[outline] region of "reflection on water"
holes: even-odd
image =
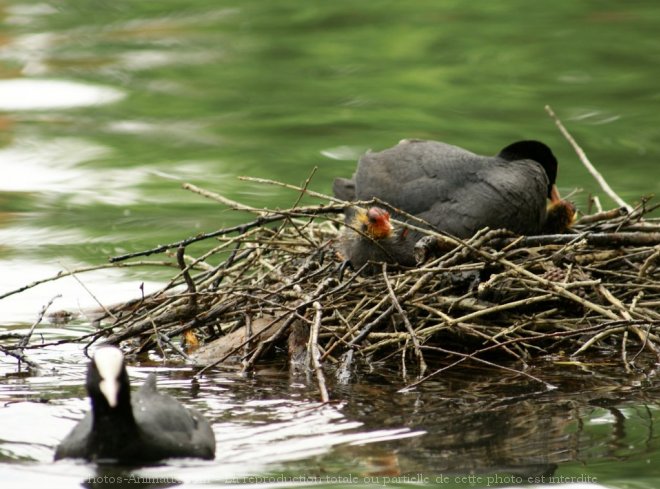
[[[113,88],[96,86],[63,80],[45,80],[16,79],[12,80],[0,80],[0,111],[13,111],[55,109],[63,109],[108,104],[122,99],[125,95],[120,91]]]
[[[98,301],[105,305],[133,299],[142,293],[149,294],[161,289],[163,284],[158,282],[141,280],[130,276],[118,269],[97,270],[52,281],[46,281],[63,273],[69,273],[78,269],[74,263],[60,262],[49,264],[39,261],[5,260],[2,266],[2,271],[0,295],[15,293],[0,299],[0,323],[29,325],[36,319],[41,308],[47,304],[50,299],[56,298],[48,313],[63,310],[72,312],[77,319],[91,321],[97,316],[92,310],[99,308]],[[63,233],[55,236],[50,235],[40,242],[42,246],[46,243],[52,243],[52,239],[61,240],[57,243],[66,246],[70,243],[75,243],[75,239],[82,239],[74,233]],[[39,231],[25,230],[25,234],[14,237],[17,239],[42,238]],[[38,281],[45,281],[34,288],[20,292],[15,292],[21,287]],[[21,245],[28,247],[34,245],[34,240]],[[43,325],[37,329],[37,335],[41,332]],[[0,228],[0,237],[4,234]],[[10,289],[11,285],[17,288]]]
[[[647,464],[660,450],[655,429],[660,413],[651,401],[658,391],[650,385],[643,396],[633,388],[636,378],[614,390],[611,383],[622,380],[616,366],[602,366],[597,374],[550,364],[536,366],[534,374],[554,383],[560,388],[549,393],[527,379],[506,373],[475,368],[446,373],[445,378],[432,380],[407,393],[396,393],[402,382],[397,372],[384,369],[363,372],[353,384],[329,384],[334,403],[319,405],[312,381],[277,364],[264,368],[247,378],[232,370],[216,370],[201,378],[199,388],[191,389],[192,369],[172,364],[163,367],[154,355],[128,368],[134,388],[154,369],[159,375],[159,388],[203,412],[212,424],[217,440],[217,459],[212,462],[179,460],[127,472],[114,470],[115,476],[136,476],[182,481],[187,487],[243,480],[261,473],[267,482],[301,475],[320,481],[350,476],[361,482],[420,474],[430,477],[450,477],[446,487],[465,487],[454,480],[470,473],[484,487],[494,473],[509,481],[577,479],[594,482],[607,479],[610,473],[597,468],[602,461],[624,461],[649,475],[655,470]],[[38,375],[17,378],[15,364],[5,358],[0,365],[4,378],[0,392],[0,425],[4,426],[0,440],[0,475],[17,473],[10,465],[21,461],[35,481],[48,475],[70,483],[100,474],[91,466],[73,461],[50,463],[55,446],[88,408],[83,386],[86,361],[75,344],[56,348],[32,349],[28,352],[43,368]],[[45,330],[45,341],[57,337],[57,329]]]
[[[398,450],[400,464],[412,472],[460,474],[509,473],[525,478],[563,474],[574,463],[588,464],[579,471],[596,476],[587,469],[592,460],[624,460],[644,468],[646,460],[658,450],[654,426],[659,414],[652,401],[654,394],[640,395],[635,387],[639,382],[634,378],[623,384],[617,366],[599,365],[599,375],[546,365],[535,366],[532,373],[560,387],[557,391],[547,392],[540,385],[505,374],[468,369],[426,384],[422,389],[403,396],[385,395],[372,385],[387,375],[370,376],[369,382],[349,387],[346,395],[354,401],[347,405],[347,411],[362,419],[379,418],[385,411],[390,413],[385,419],[392,424],[400,423],[425,429],[428,433]]]

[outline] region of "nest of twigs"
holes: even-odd
[[[499,230],[482,230],[468,240],[458,240],[428,230],[424,233],[442,238],[451,250],[412,269],[380,264],[375,269],[345,272],[335,251],[346,205],[370,205],[374,202],[348,204],[307,189],[309,178],[303,188],[261,179],[245,179],[295,190],[301,195],[289,210],[273,210],[249,207],[186,183],[183,187],[236,210],[255,214],[253,221],[138,252],[112,258],[110,266],[175,266],[178,271],[161,291],[90,313],[99,329],[94,333],[61,342],[102,341],[120,345],[135,353],[156,349],[172,351],[205,369],[228,362],[239,363],[247,371],[269,355],[286,356],[293,367],[306,366],[316,373],[323,401],[328,399],[323,367],[336,365],[339,380],[347,377],[358,360],[396,362],[405,370],[415,368],[421,380],[467,360],[486,363],[543,381],[509,365],[552,354],[575,357],[592,352],[619,357],[626,371],[632,369],[641,352],[650,352],[652,361],[660,362],[660,219],[647,217],[652,210],[645,199],[634,209],[616,196],[550,108],[546,109],[589,171],[620,208],[583,216],[568,234],[522,237]],[[27,335],[17,337],[16,346],[0,346],[1,351],[37,368],[25,354],[32,333],[52,301],[43,310]],[[61,273],[0,295],[0,299],[46,282],[101,267],[95,266]],[[446,359],[445,365],[424,378],[430,356]],[[300,207],[303,195],[331,203]],[[167,258],[159,262],[142,262],[144,255],[165,254]],[[193,257],[186,253],[192,243],[205,251]],[[59,322],[72,316],[66,311],[50,315]]]
[[[646,217],[646,201],[630,212],[620,209],[581,217],[570,234],[518,237],[501,230],[483,230],[467,241],[456,240],[452,251],[409,270],[381,263],[380,272],[368,275],[361,271],[341,270],[335,247],[346,203],[294,207],[282,211],[250,208],[188,184],[186,188],[239,210],[257,214],[251,222],[110,260],[118,265],[151,254],[177,250],[169,255],[180,270],[160,292],[100,311],[99,330],[93,337],[138,351],[167,347],[204,366],[239,361],[247,370],[269,354],[287,355],[290,361],[320,370],[322,365],[337,364],[345,368],[359,357],[373,361],[386,359],[426,371],[425,357],[439,355],[459,362],[469,358],[496,364],[500,358],[527,361],[532,358],[553,353],[577,355],[603,348],[609,356],[616,350],[627,369],[639,351],[660,352],[660,337],[655,333],[660,321],[660,220]],[[192,258],[185,248],[193,243],[207,251]],[[321,195],[300,188],[315,197]]]
[[[346,373],[357,359],[388,360],[424,374],[429,356],[447,358],[454,364],[471,359],[505,367],[508,358],[524,362],[546,354],[580,355],[590,351],[619,355],[627,369],[641,351],[660,353],[660,280],[660,220],[647,217],[646,201],[630,212],[620,209],[581,217],[571,234],[524,237],[513,236],[503,230],[483,230],[467,241],[456,240],[454,249],[417,267],[405,269],[381,263],[378,274],[342,269],[335,248],[347,203],[337,202],[279,210],[254,209],[187,184],[186,188],[242,211],[253,212],[257,218],[244,224],[111,259],[119,267],[148,255],[166,252],[178,270],[169,283],[157,293],[97,311],[98,330],[91,338],[121,345],[134,352],[169,349],[204,367],[238,361],[247,370],[273,354],[288,358],[294,365],[309,365],[323,384],[323,367],[334,364]],[[192,258],[185,248],[194,243],[206,251]],[[301,188],[302,193],[334,200]]]

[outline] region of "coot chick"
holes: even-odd
[[[461,148],[440,142],[417,140],[404,140],[394,147],[380,152],[369,152],[360,159],[353,179],[336,179],[333,188],[335,196],[344,200],[368,200],[375,197],[426,221],[438,229],[461,238],[467,238],[486,226],[492,229],[504,228],[519,234],[537,234],[543,231],[547,217],[546,204],[561,202],[556,187],[557,161],[549,147],[539,141],[519,141],[508,146],[495,156],[480,156]]]
[[[339,240],[339,251],[343,258],[348,261],[356,271],[368,262],[381,262],[411,266],[415,266],[414,245],[416,240],[408,229],[395,230],[392,225],[389,212],[379,207],[372,207],[366,210],[359,208],[351,208],[346,211],[346,225]],[[366,270],[370,273],[374,273],[379,269],[375,266],[368,266]]]
[[[543,230],[543,234],[561,234],[570,229],[576,220],[576,216],[577,212],[574,204],[566,200],[558,200],[550,204],[547,209],[547,215]]]
[[[55,460],[66,458],[79,458],[100,463],[117,463],[125,465],[137,465],[156,462],[163,459],[188,457],[213,459],[215,455],[215,436],[207,420],[196,410],[186,408],[171,396],[157,392],[155,374],[150,374],[142,386],[132,395],[122,352],[117,347],[105,346],[98,349],[88,367],[86,386],[93,407],[56,449]]]

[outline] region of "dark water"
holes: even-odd
[[[638,373],[623,378],[616,362],[570,365],[549,361],[528,371],[558,387],[551,391],[539,383],[507,372],[469,368],[447,373],[405,393],[398,389],[413,379],[402,378],[397,370],[376,364],[346,384],[339,383],[330,370],[328,378],[333,403],[321,406],[311,377],[290,374],[282,365],[265,365],[248,378],[230,370],[217,370],[201,379],[199,390],[190,387],[191,368],[150,358],[135,360],[130,370],[133,383],[139,383],[153,370],[158,371],[160,388],[204,412],[212,423],[217,439],[217,458],[212,462],[183,460],[153,467],[130,470],[98,468],[72,461],[51,462],[55,446],[87,408],[82,385],[84,359],[78,347],[32,350],[32,359],[43,365],[39,375],[21,376],[10,362],[2,362],[0,474],[17,487],[47,483],[49,487],[71,487],[81,483],[93,487],[117,487],[116,481],[150,481],[163,488],[174,482],[193,487],[250,484],[259,487],[290,487],[304,478],[306,486],[354,485],[365,486],[418,482],[437,487],[488,487],[533,482],[586,481],[612,487],[656,487],[658,476],[657,458],[660,447],[656,425],[660,418],[655,400],[660,393],[652,375]],[[61,336],[52,331],[44,331],[45,340]]]
[[[560,161],[559,187],[585,209],[590,193],[599,195],[605,208],[612,206],[542,108],[550,104],[612,186],[629,203],[660,190],[658,115],[660,67],[660,12],[654,1],[559,1],[531,7],[529,2],[387,1],[157,1],[142,2],[86,0],[48,2],[7,0],[0,5],[0,294],[64,270],[105,263],[107,257],[240,222],[246,217],[181,189],[182,182],[191,182],[253,206],[290,206],[296,193],[236,179],[243,174],[299,184],[318,166],[310,187],[328,193],[334,175],[348,176],[364,150],[386,148],[407,137],[440,139],[488,155],[517,139],[536,138],[550,144]],[[519,479],[492,481],[485,478],[495,472],[549,483],[549,474],[584,479],[611,487],[658,487],[658,448],[655,428],[658,394],[655,373],[625,374],[615,358],[593,365],[539,365],[534,372],[560,387],[553,391],[501,371],[466,370],[445,375],[404,394],[397,390],[408,381],[379,366],[348,385],[331,385],[333,404],[319,407],[311,379],[290,377],[285,367],[272,366],[247,379],[230,370],[211,373],[195,396],[190,392],[189,369],[174,365],[158,368],[163,387],[210,416],[219,439],[216,463],[185,462],[136,471],[140,476],[175,477],[189,487],[242,482],[282,487],[293,484],[293,476],[308,475],[323,483],[364,484],[385,482],[384,476],[424,474],[423,484],[445,487],[485,487],[491,482],[519,485]],[[0,356],[0,479],[4,488],[32,486],[71,487],[94,476],[118,477],[123,474],[99,474],[85,464],[50,463],[54,446],[86,408],[82,386],[84,360],[80,346],[55,346],[29,352],[43,367],[37,375],[19,375],[14,359]],[[52,282],[0,300],[0,334],[26,331],[42,306],[59,293],[53,307],[77,310],[96,304],[91,295],[105,303],[139,296],[141,283],[150,291],[169,276],[148,267],[138,270],[96,270],[67,280]],[[82,321],[73,331],[45,323],[37,328],[33,342],[82,334],[90,327]],[[132,375],[137,382],[160,362],[138,359]]]

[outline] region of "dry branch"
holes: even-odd
[[[609,185],[602,175],[592,164],[583,150],[577,143],[556,115],[550,106],[546,106],[545,109],[557,126],[561,132],[574,149],[583,164],[599,184],[605,193],[621,207],[625,208],[628,212],[632,212],[632,207],[623,200]]]

